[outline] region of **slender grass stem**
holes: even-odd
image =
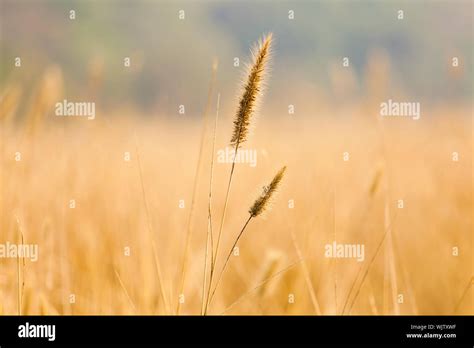
[[[254,216],[250,215],[241,230],[233,244],[227,256],[222,269],[220,272],[218,278],[217,276],[216,284],[213,291],[212,292],[209,299],[209,305],[211,304],[212,300],[217,289],[223,274],[229,261],[233,251],[250,221],[253,217]]]
[[[212,224],[212,186],[213,180],[214,158],[215,147],[217,127],[219,111],[220,101],[220,92],[217,96],[216,114],[214,128],[212,148],[211,157],[211,164],[209,185],[208,208],[208,225],[206,243],[205,257],[204,264],[204,271],[201,306],[201,314],[204,314],[207,310],[207,304],[205,286],[206,288],[207,262],[209,254],[209,242],[210,244],[211,268],[214,261],[214,257],[213,253],[214,247],[213,235]]]

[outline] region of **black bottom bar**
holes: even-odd
[[[376,344],[441,345],[455,346],[462,345],[471,346],[474,341],[473,332],[473,317],[463,316],[326,316],[235,316],[215,317],[182,316],[176,317],[162,316],[4,316],[0,318],[0,344],[1,348],[17,345],[42,345],[87,344],[126,344],[132,346],[163,343],[170,344],[227,344],[231,343],[286,344],[293,345],[302,343],[351,345]]]

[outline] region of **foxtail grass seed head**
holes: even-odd
[[[269,185],[263,187],[263,191],[261,195],[255,201],[249,210],[251,217],[256,217],[265,211],[269,204],[270,200],[272,196],[276,191],[283,177],[286,170],[286,166],[284,166],[275,176]]]
[[[263,88],[263,82],[271,52],[272,34],[270,33],[261,40],[253,51],[253,62],[249,71],[246,83],[243,89],[243,93],[240,99],[237,113],[235,117],[233,133],[231,140],[231,145],[238,147],[246,140],[252,115],[255,111],[259,96],[261,95]]]

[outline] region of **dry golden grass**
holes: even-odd
[[[177,299],[187,219],[196,162],[197,127],[180,122],[144,121],[137,122],[123,119],[109,127],[100,120],[63,125],[51,124],[36,137],[34,149],[18,143],[22,129],[8,129],[3,139],[1,219],[1,241],[18,241],[15,215],[21,220],[25,243],[39,243],[40,256],[36,264],[27,260],[24,273],[23,314],[77,314],[172,313]],[[299,259],[290,237],[293,231],[308,268],[310,280],[324,315],[335,313],[333,260],[324,257],[324,244],[332,242],[335,229],[340,242],[365,243],[368,260],[384,231],[384,199],[380,191],[369,197],[376,158],[374,146],[376,136],[366,124],[354,122],[350,128],[337,122],[283,118],[277,121],[262,119],[259,137],[252,140],[252,146],[259,150],[258,170],[239,164],[234,190],[240,194],[230,197],[226,228],[229,233],[223,235],[223,251],[230,248],[259,186],[274,172],[276,162],[286,160],[290,169],[283,187],[266,219],[256,219],[240,242],[240,255],[231,262],[216,293],[211,313],[219,313],[244,293],[259,283],[275,250],[279,252],[279,271]],[[398,197],[404,198],[405,208],[398,211],[393,222],[395,269],[400,293],[406,294],[399,313],[452,314],[472,275],[471,255],[472,209],[469,127],[452,111],[453,119],[448,125],[442,118],[422,127],[415,124],[409,129],[403,124],[394,124],[390,130],[388,155],[392,180],[390,196],[394,211]],[[311,314],[315,312],[300,263],[267,283],[265,292],[253,291],[235,306],[229,314]],[[182,313],[198,314],[200,310],[207,221],[207,184],[197,189],[195,229],[190,245],[191,252]],[[351,313],[371,313],[369,298],[373,295],[376,307],[381,314],[384,301],[389,302],[387,313],[393,313],[391,301],[383,298],[383,252],[375,261]],[[17,314],[17,260],[0,259],[0,288],[3,314]],[[144,208],[132,129],[136,129],[140,150],[140,157],[158,258],[162,266],[163,287],[159,284]],[[339,259],[337,268],[338,312],[360,265],[352,260]],[[226,187],[229,164],[215,163],[214,187]],[[214,216],[222,212],[223,192],[216,189],[213,193]],[[468,292],[456,313],[472,313],[472,299]],[[136,307],[136,313],[115,274],[119,273],[125,288]],[[217,144],[226,144],[229,134],[217,134]],[[462,154],[461,161],[451,162],[453,148]],[[351,161],[342,162],[342,151],[350,150]],[[452,257],[452,246],[460,246],[460,256]],[[76,199],[76,209],[69,209],[69,199]],[[69,304],[69,294],[76,294],[76,304]],[[131,153],[130,163],[122,159],[126,151]],[[16,151],[22,152],[22,161],[15,162]],[[289,293],[295,294],[295,303],[288,304]],[[185,209],[178,208],[179,199],[185,199]],[[131,247],[131,256],[123,255],[126,246]],[[290,198],[296,203],[294,209],[287,208]],[[173,306],[166,308],[163,297]]]
[[[212,256],[210,259],[210,264],[209,279],[207,289],[207,294],[203,293],[205,299],[203,304],[204,308],[203,314],[207,314],[208,307],[211,303],[220,281],[221,277],[230,258],[233,250],[250,220],[263,212],[265,206],[282,177],[283,173],[276,176],[280,179],[272,186],[275,186],[272,191],[265,195],[260,204],[261,208],[259,212],[252,213],[252,207],[249,212],[250,216],[235,241],[225,261],[221,272],[218,276],[213,291],[212,288],[216,272],[216,266],[220,256],[219,249],[226,216],[229,199],[238,151],[247,140],[247,136],[251,125],[251,119],[254,115],[257,104],[261,98],[263,89],[264,77],[267,73],[271,51],[272,37],[271,33],[261,39],[252,52],[253,60],[250,66],[234,120],[234,124],[232,136],[230,143],[233,148],[234,154],[232,161],[220,223],[216,241],[214,249],[214,239],[212,229],[212,212],[209,206],[209,216],[208,233],[210,244],[210,252]],[[206,249],[204,264],[206,269],[208,253]],[[211,179],[213,169],[212,160],[211,162]],[[212,178],[211,180],[209,190],[212,191]],[[204,290],[206,285],[204,280]]]
[[[437,106],[423,112],[431,116],[416,122],[396,119],[384,120],[382,126],[367,116],[367,110],[378,107],[377,100],[343,105],[330,104],[323,98],[308,98],[302,90],[299,109],[319,117],[290,116],[270,103],[259,123],[258,136],[247,138],[246,147],[259,151],[257,168],[237,163],[221,242],[223,251],[232,250],[238,238],[239,254],[229,262],[207,312],[213,314],[342,314],[346,302],[345,314],[472,314],[472,126],[469,119],[470,107]],[[0,110],[8,110],[8,123],[2,117],[1,146],[0,242],[36,243],[40,246],[38,262],[26,261],[24,266],[16,259],[0,258],[0,314],[176,314],[181,291],[185,301],[178,307],[182,314],[203,313],[203,279],[209,223],[209,184],[204,179],[196,186],[196,162],[211,163],[211,149],[227,147],[233,119],[222,116],[214,141],[208,133],[199,152],[203,126],[185,119],[145,119],[126,112],[104,111],[119,115],[111,120],[100,116],[93,120],[56,118],[46,107],[61,93],[61,73],[54,69],[47,72],[43,85],[28,117],[15,114],[20,87],[12,87]],[[238,235],[261,186],[283,162],[290,168],[271,210],[249,223],[242,238]],[[212,215],[215,227],[223,213],[231,164],[213,163]],[[324,246],[336,240],[341,243],[363,243],[366,255],[363,264],[351,259],[324,258]],[[230,97],[221,100],[221,115],[236,114]],[[210,168],[203,164],[201,178],[210,178]],[[227,263],[222,257],[215,260],[218,271]],[[458,151],[461,160],[453,163],[451,155]],[[404,199],[404,209],[397,209],[397,199]],[[345,152],[350,152],[350,161],[342,161]],[[459,256],[452,256],[453,247],[459,247]],[[71,199],[77,203],[74,209],[68,208]],[[345,118],[333,117],[351,110]],[[182,268],[186,248],[190,252]],[[398,294],[403,294],[403,304],[397,301]],[[125,153],[130,153],[130,162],[124,159]],[[22,161],[14,161],[19,152]]]

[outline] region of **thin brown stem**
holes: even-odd
[[[386,228],[383,236],[377,247],[375,252],[369,263],[365,272],[364,273],[360,283],[354,297],[348,310],[348,313],[350,313],[352,309],[359,294],[363,284],[369,272],[370,268],[374,262],[389,232],[392,228],[392,225],[391,225]],[[352,289],[357,281],[358,276],[357,276],[352,285],[342,311],[342,314],[344,314],[346,306],[348,303]],[[358,274],[359,276],[361,269],[362,271],[362,265],[359,270]],[[396,216],[391,221],[392,224],[394,220]]]
[[[114,267],[114,271],[118,281],[128,301],[135,313],[137,313],[137,309],[130,296],[127,290],[126,289],[124,284],[117,270]]]
[[[149,210],[148,202],[146,197],[146,193],[145,189],[140,158],[138,146],[138,141],[135,133],[135,144],[136,148],[137,160],[139,175],[141,185],[142,195],[144,203],[148,229],[149,237],[151,240],[153,254],[155,262],[155,266],[158,274],[158,281],[160,285],[160,290],[163,303],[164,307],[165,307],[165,311],[168,311],[168,303],[166,299],[164,288],[163,280],[160,261],[159,261],[156,249],[155,243],[151,221]]]
[[[230,250],[225,261],[222,269],[217,279],[216,284],[213,291],[212,292],[209,299],[209,305],[211,304],[212,300],[220,282],[221,278],[232,255],[232,253],[238,242],[253,216],[251,215],[250,215],[241,230],[233,244],[233,245]]]
[[[248,291],[242,295],[225,309],[220,315],[224,314],[234,307],[234,306],[240,302],[247,296],[253,292],[257,290],[273,279],[283,274],[289,270],[302,261],[301,259],[300,259],[281,270],[277,272],[265,279],[256,286]]]
[[[214,256],[214,260],[216,261],[218,253],[221,237],[227,210],[228,200],[230,192],[235,165],[235,161],[236,155],[238,148],[238,142],[235,147],[234,156],[233,160],[229,177],[229,181],[227,187],[226,195],[224,205],[221,221],[219,230],[216,244],[216,248]],[[214,267],[215,266],[215,262],[214,263]]]
[[[216,115],[214,127],[213,139],[211,157],[210,179],[209,184],[208,209],[208,225],[206,243],[205,257],[204,264],[204,275],[202,292],[201,315],[207,310],[207,300],[205,304],[205,292],[207,269],[207,263],[209,251],[209,244],[210,242],[211,265],[213,264],[214,260],[213,252],[214,248],[212,225],[212,186],[213,180],[214,158],[216,135],[219,110],[220,102],[220,93],[218,93],[217,98]]]
[[[196,166],[196,173],[193,187],[193,191],[190,212],[188,219],[184,254],[181,269],[181,278],[179,290],[179,294],[184,293],[185,280],[187,268],[186,269],[189,252],[191,236],[192,236],[192,224],[195,207],[195,203],[200,175],[200,171],[205,138],[207,126],[207,119],[212,100],[212,96],[216,78],[217,62],[215,61],[212,67],[212,73],[208,93],[207,103],[204,111],[203,120],[204,124],[202,130],[198,159]],[[176,313],[179,314],[181,306],[181,303],[178,299]]]
[[[23,296],[25,283],[24,277],[25,267],[25,259],[23,258],[21,263],[20,261],[20,257],[18,253],[17,258],[17,270],[18,302],[18,315],[21,315],[22,313]],[[23,234],[18,216],[16,218],[17,228],[20,235],[21,244],[23,247],[24,243],[24,239]],[[21,272],[20,270],[20,262],[22,265]]]
[[[309,271],[306,263],[304,259],[300,248],[297,242],[296,237],[292,228],[290,228],[290,232],[293,244],[299,259],[302,261],[302,267],[305,280],[315,312],[317,315],[321,315],[321,311],[320,308],[313,285],[311,281]]]
[[[473,285],[474,281],[474,277],[471,277],[471,278],[468,283],[461,297],[458,301],[454,309],[454,314],[458,311],[464,299],[472,285]]]
[[[235,151],[231,169],[227,189],[224,205],[220,226],[219,230],[216,244],[216,248],[211,265],[209,284],[208,291],[208,296],[206,302],[206,308],[204,314],[208,313],[207,312],[207,308],[209,303],[210,289],[211,289],[216,265],[219,248],[222,232],[223,227],[225,219],[228,202],[233,175],[235,166],[235,162],[236,154],[239,144],[239,142],[237,142],[235,147]]]

